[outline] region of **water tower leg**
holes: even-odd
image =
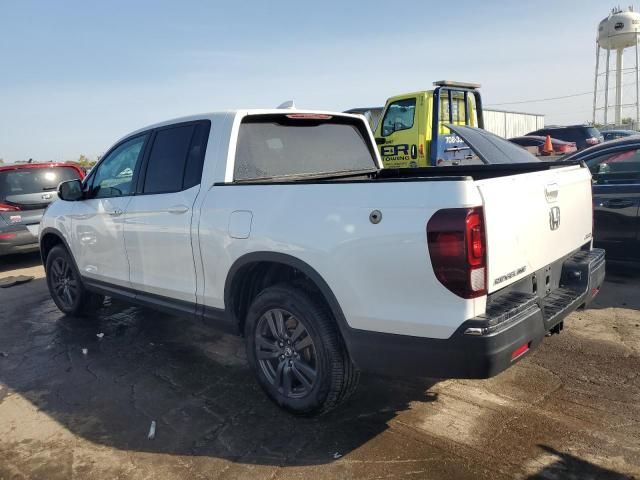
[[[640,54],[639,56],[638,37],[638,33],[636,33],[636,43],[635,47],[636,59],[635,70],[636,92],[636,121],[635,128],[638,129],[640,122],[640,81],[639,60]]]
[[[616,54],[616,94],[615,117],[615,124],[619,127],[621,124],[621,116],[622,96],[623,84],[622,86],[623,64],[623,49],[617,49]]]
[[[611,50],[607,49],[606,63],[605,82],[605,91],[604,114],[604,124],[606,128],[608,121],[608,111],[609,105],[608,101],[609,85],[610,60],[610,51]]]
[[[595,124],[596,120],[597,95],[598,85],[598,76],[599,64],[600,48],[598,43],[596,41],[596,56],[595,73],[594,84],[593,107],[593,114],[592,123]],[[637,52],[638,54],[637,41],[636,43],[636,64],[637,62]]]

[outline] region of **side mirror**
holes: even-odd
[[[83,198],[82,184],[80,180],[76,179],[63,182],[58,185],[57,193],[59,198],[66,201],[77,201]]]
[[[382,137],[377,137],[376,136],[375,141],[377,145],[381,145],[386,143],[386,139]]]

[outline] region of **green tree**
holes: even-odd
[[[2,158],[0,158],[0,165],[3,165],[4,163],[4,159]]]
[[[83,154],[82,153],[77,161],[78,164],[85,168],[89,168],[96,164],[96,160],[92,160]]]

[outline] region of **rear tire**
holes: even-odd
[[[248,312],[245,327],[248,360],[260,385],[272,401],[289,412],[300,415],[312,415],[326,413],[348,398],[357,385],[359,373],[349,357],[334,319],[323,305],[314,299],[304,289],[285,284],[280,284],[263,290],[254,300]]]
[[[67,315],[80,316],[94,314],[103,304],[104,296],[86,290],[80,275],[70,254],[63,246],[59,245],[52,248],[46,259],[46,276],[47,284],[51,297],[58,308]]]

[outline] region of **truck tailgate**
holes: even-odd
[[[589,170],[578,165],[475,181],[483,200],[487,250],[487,285],[489,293],[496,291],[546,266],[577,249],[589,241],[592,235],[591,180]]]

